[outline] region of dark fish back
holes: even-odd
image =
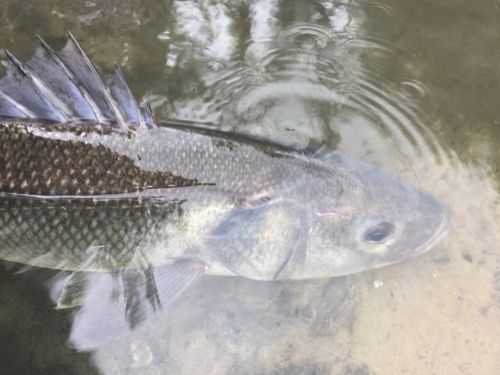
[[[31,132],[23,124],[3,124],[0,128],[0,192],[36,195],[61,196],[70,195],[105,195],[138,192],[150,188],[161,188],[194,186],[202,184],[195,179],[187,179],[166,171],[141,170],[130,157],[111,150],[101,145],[92,145],[82,141],[57,139],[57,135],[66,133],[77,135],[91,130],[83,127],[69,129],[63,125],[44,127],[42,131],[56,135],[51,137],[36,135]],[[125,141],[134,134],[119,134]],[[104,130],[92,130],[104,134]]]
[[[0,192],[46,196],[87,195],[106,195],[139,192],[145,189],[193,186],[201,184],[195,179],[188,179],[167,171],[140,170],[129,156],[120,154],[101,145],[92,145],[77,137],[83,134],[108,135],[112,134],[125,143],[134,136],[136,131],[144,131],[157,126],[150,105],[145,113],[141,112],[123,75],[118,66],[111,84],[107,86],[102,80],[97,71],[73,36],[69,34],[67,44],[60,52],[55,52],[41,39],[34,57],[24,65],[8,52],[9,62],[7,73],[0,81]]]
[[[119,67],[110,85],[106,85],[74,37],[70,33],[66,46],[56,53],[41,39],[34,57],[24,65],[7,51],[9,62],[7,72],[0,82],[0,257],[6,260],[44,267],[70,270],[107,271],[127,266],[134,260],[134,266],[141,266],[136,259],[142,257],[148,267],[148,258],[141,253],[158,242],[167,241],[163,227],[183,225],[182,200],[162,198],[162,194],[147,197],[140,193],[145,190],[204,185],[195,178],[189,179],[168,171],[140,168],[130,155],[115,151],[99,143],[88,142],[87,135],[97,138],[112,137],[114,141],[125,145],[140,132],[148,132],[157,126],[150,106],[142,113]]]

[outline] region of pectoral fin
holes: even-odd
[[[252,279],[268,280],[279,279],[294,272],[296,267],[302,263],[299,258],[303,256],[308,229],[307,214],[300,206],[291,201],[272,201],[261,206],[250,209],[243,209],[233,213],[211,233],[205,238],[205,244],[225,267],[237,274]]]
[[[58,298],[56,309],[60,309],[71,308],[82,305],[84,301],[85,292],[87,284],[87,277],[90,273],[82,272],[73,272],[68,278],[65,283],[60,297]]]
[[[181,260],[171,265],[153,268],[130,268],[117,270],[112,273],[88,273],[84,276],[74,273],[68,281],[58,302],[58,309],[83,302],[82,306],[75,316],[70,335],[69,344],[78,350],[91,350],[125,335],[172,303],[197,279],[205,272],[206,264],[190,260]]]

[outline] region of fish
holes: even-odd
[[[171,304],[203,275],[238,276],[256,280],[292,280],[338,277],[388,265],[427,252],[443,241],[451,231],[450,210],[430,195],[405,184],[374,166],[325,149],[300,149],[245,135],[225,132],[178,121],[157,122],[151,105],[141,110],[118,64],[112,82],[107,85],[73,35],[69,33],[65,47],[56,52],[41,38],[33,58],[24,64],[7,50],[8,69],[0,81],[0,259],[30,266],[59,270],[68,274],[57,301],[57,309],[79,307],[69,339],[81,350],[97,347],[129,332]]]

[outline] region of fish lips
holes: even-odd
[[[388,265],[392,264],[404,259],[417,256],[427,252],[443,241],[450,234],[452,230],[451,213],[447,207],[443,206],[443,211],[441,215],[441,221],[439,227],[433,235],[426,241],[416,249],[410,252],[404,253],[383,262],[378,262],[374,264],[372,268],[381,268]]]

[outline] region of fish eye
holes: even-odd
[[[366,243],[382,243],[389,239],[395,231],[395,227],[392,223],[382,222],[372,227],[366,231],[363,237]]]

